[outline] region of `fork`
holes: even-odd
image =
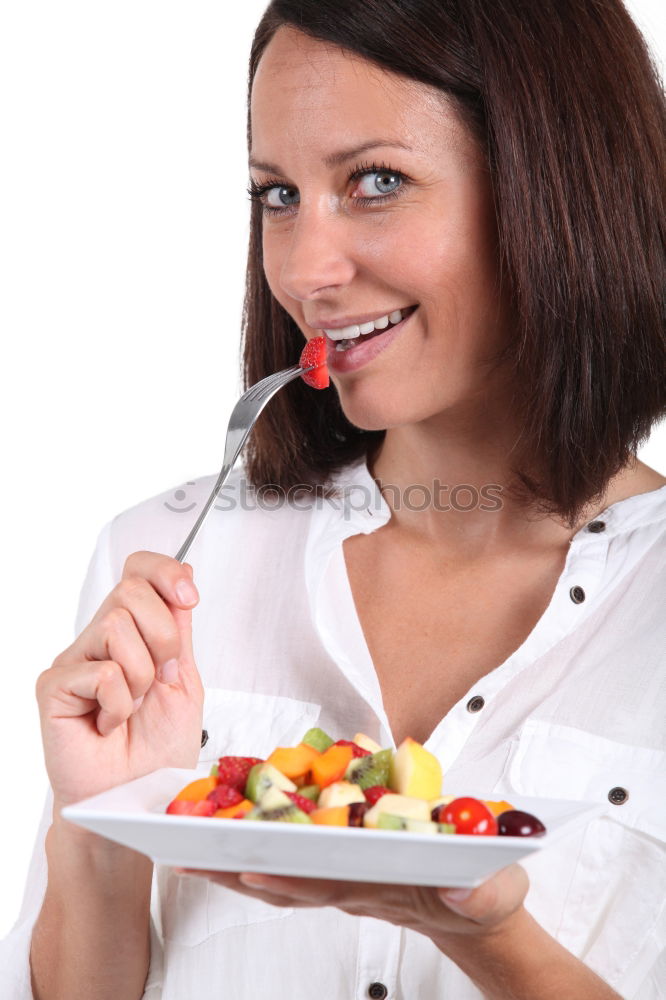
[[[193,527],[175,557],[179,562],[183,562],[207,515],[232,470],[235,463],[255,422],[270,399],[284,386],[306,372],[311,371],[316,365],[305,367],[297,365],[264,378],[248,389],[239,399],[233,409],[229,421],[226,438],[223,465],[215,485],[205,505]]]

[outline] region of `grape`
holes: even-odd
[[[547,832],[543,823],[536,817],[529,813],[518,810],[508,810],[497,816],[498,830],[498,835],[517,836],[540,836]]]
[[[363,827],[363,815],[369,810],[370,806],[368,802],[363,803],[357,802],[349,805],[348,826],[359,827]]]

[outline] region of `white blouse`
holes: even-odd
[[[442,761],[446,788],[492,790],[493,796],[510,800],[513,794],[602,802],[603,815],[523,862],[532,884],[525,904],[540,924],[626,998],[654,1000],[664,996],[666,919],[666,800],[665,565],[666,491],[666,487],[615,503],[575,535],[547,610],[519,649],[473,686],[439,723],[426,745]],[[307,728],[317,724],[339,739],[364,731],[385,746],[394,745],[377,678],[354,605],[341,544],[350,534],[373,532],[390,520],[391,513],[362,460],[335,477],[342,498],[282,504],[275,510],[246,488],[241,465],[232,475],[188,557],[201,598],[194,612],[194,650],[205,687],[203,763],[224,754],[266,756],[274,747],[298,742]],[[483,995],[426,937],[371,918],[357,918],[333,909],[283,909],[159,866],[154,873],[152,905],[152,959],[144,1000],[181,1000],[185,997],[288,1000],[366,1000],[370,984],[384,984],[388,1000],[449,998],[475,1000]],[[215,483],[213,475],[158,496],[122,513],[103,528],[82,590],[76,626],[77,635],[119,579],[126,556],[140,548],[175,554]],[[28,958],[31,932],[43,898],[47,876],[43,844],[52,804],[46,801],[19,920],[0,948],[0,980],[10,1000],[31,998]]]

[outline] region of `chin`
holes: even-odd
[[[341,407],[346,418],[358,429],[366,431],[379,431],[415,422],[417,418],[405,407],[401,407],[395,400],[377,399],[355,399],[350,391],[339,395]]]

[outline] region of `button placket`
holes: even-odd
[[[367,917],[360,917],[359,922],[359,937],[356,1000],[393,1000],[396,996],[398,963],[400,954],[402,930],[398,927]],[[370,988],[374,988],[375,992],[371,993]]]

